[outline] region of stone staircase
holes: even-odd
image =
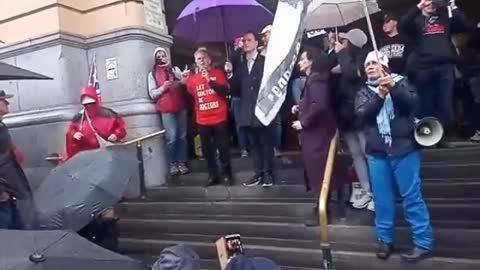
[[[308,228],[303,225],[305,217],[311,211],[314,198],[304,190],[301,158],[295,153],[287,157],[290,163],[277,159],[277,185],[269,189],[241,187],[241,183],[252,175],[249,159],[234,158],[232,162],[237,185],[230,187],[216,186],[208,188],[203,187],[207,175],[204,162],[196,161],[191,162],[192,174],[173,179],[168,187],[160,187],[149,190],[147,200],[123,202],[119,207],[121,217],[120,226],[120,248],[123,253],[144,261],[147,266],[154,262],[163,248],[183,242],[195,248],[202,260],[202,269],[219,269],[214,242],[223,234],[240,233],[248,255],[268,257],[287,270],[312,269],[322,269],[322,258],[319,243],[319,228]],[[429,206],[436,239],[436,257],[416,264],[405,264],[397,254],[385,262],[375,259],[376,240],[372,224],[373,214],[366,211],[349,209],[345,220],[333,211],[330,223],[330,234],[336,269],[343,270],[411,270],[475,270],[480,268],[480,148],[471,147],[446,150],[425,150],[422,172],[424,194]],[[397,249],[399,253],[409,247],[411,236],[408,228],[402,218],[401,204],[398,208]]]

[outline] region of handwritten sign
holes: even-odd
[[[165,26],[165,20],[163,10],[162,1],[164,0],[144,0],[145,25],[164,30]]]

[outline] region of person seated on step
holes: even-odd
[[[71,158],[78,153],[83,151],[96,149],[109,144],[118,142],[126,137],[126,131],[124,119],[111,109],[101,106],[95,87],[91,86],[87,86],[82,89],[81,96],[81,103],[84,107],[73,119],[66,133],[66,144],[67,160]]]
[[[433,256],[433,236],[429,213],[421,192],[420,168],[421,164],[421,150],[414,138],[414,117],[418,99],[415,87],[405,77],[389,72],[389,58],[382,53],[373,51],[369,53],[365,61],[365,69],[367,76],[367,80],[365,84],[357,94],[355,102],[355,112],[365,123],[366,145],[373,196],[376,208],[375,224],[378,240],[378,248],[377,257],[381,259],[387,259],[394,250],[394,245],[396,198],[396,189],[402,197],[405,219],[410,224],[413,234],[414,248],[401,257],[408,262],[415,262]]]
[[[228,115],[227,97],[229,94],[229,84],[225,73],[222,69],[212,68],[210,55],[208,51],[204,49],[198,49],[194,55],[195,61],[199,72],[189,76],[186,82],[188,93],[193,96],[195,103],[195,114],[202,145],[202,152],[207,162],[209,177],[207,181],[207,186],[218,184],[221,181],[228,185],[232,184],[230,157],[228,123],[227,124]],[[221,168],[218,168],[216,154],[218,149]]]

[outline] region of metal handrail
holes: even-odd
[[[132,140],[120,143],[120,145],[125,145],[123,146],[130,145],[147,140],[148,139],[158,136],[165,133],[165,130],[161,130],[144,136],[133,139]]]
[[[128,141],[114,144],[115,145],[121,145],[126,146],[130,145],[147,140],[148,139],[155,137],[164,133],[165,133],[165,130],[161,130],[153,133],[142,136]],[[58,153],[54,153],[49,156],[45,157],[44,161],[59,161],[63,160],[63,157],[57,154]]]
[[[320,193],[319,202],[319,207],[320,241],[322,252],[324,268],[326,270],[332,270],[334,269],[328,232],[327,204],[333,170],[335,161],[339,134],[338,129],[335,134],[330,143],[324,174],[324,178],[322,184],[322,188]]]

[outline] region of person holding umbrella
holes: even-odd
[[[81,98],[81,103],[84,107],[73,119],[66,133],[66,145],[67,159],[69,159],[81,151],[96,149],[104,145],[117,142],[126,137],[126,130],[124,120],[114,111],[108,108],[101,106],[99,102],[95,87],[91,86],[87,86],[82,89]]]
[[[2,121],[4,116],[9,113],[9,104],[8,100],[14,96],[6,94],[2,89],[0,92],[0,175],[0,229],[24,229],[25,226],[16,205],[16,199],[28,200],[33,196],[27,179],[19,163],[15,154],[15,148],[12,143],[12,140],[7,127]]]
[[[401,257],[408,262],[415,262],[432,256],[433,244],[433,236],[428,209],[422,196],[420,172],[421,162],[421,151],[414,138],[414,116],[418,99],[415,87],[404,77],[394,73],[390,74],[388,57],[381,52],[371,51],[365,61],[365,70],[368,80],[355,97],[355,113],[365,123],[366,145],[372,190],[376,208],[375,223],[378,240],[378,247],[377,258],[386,259],[393,253],[394,245],[396,198],[397,190],[403,201],[404,216],[413,233],[414,248]]]

